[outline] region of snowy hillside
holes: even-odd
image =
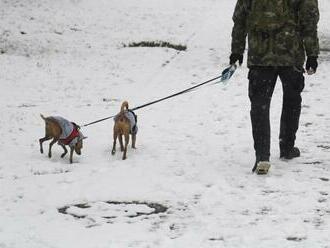
[[[279,160],[278,138],[281,103],[281,86],[279,81],[274,94],[271,111],[272,125],[271,171],[266,177],[251,174],[254,158],[249,112],[248,86],[246,65],[239,68],[227,85],[208,85],[197,90],[137,111],[139,130],[136,150],[129,148],[126,161],[121,160],[121,153],[111,156],[113,120],[109,120],[83,128],[82,132],[87,136],[81,156],[73,155],[74,164],[70,164],[68,157],[61,159],[62,147],[54,145],[52,159],[39,152],[39,138],[44,137],[44,123],[40,116],[59,115],[82,125],[117,113],[122,101],[126,100],[134,107],[179,91],[217,76],[227,66],[230,50],[231,18],[236,0],[129,0],[125,1],[113,0],[0,0],[0,248],[137,248],[279,247],[330,247],[330,93],[329,89],[330,43],[330,4],[328,0],[319,0],[321,15],[319,30],[322,52],[320,56],[318,74],[306,77],[301,122],[297,140],[303,156],[288,162]],[[164,48],[126,47],[130,42],[164,41],[187,46],[187,51]],[[44,149],[48,151],[48,143],[44,142]]]

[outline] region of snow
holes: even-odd
[[[302,156],[291,161],[279,160],[278,136],[281,107],[281,86],[277,85],[272,102],[271,113],[272,129],[271,168],[268,176],[258,176],[251,173],[254,160],[247,91],[247,69],[245,65],[239,68],[227,85],[211,85],[137,111],[139,130],[136,150],[129,148],[126,161],[122,161],[120,152],[111,157],[113,120],[109,120],[83,128],[82,132],[87,136],[81,156],[73,155],[74,164],[70,164],[68,157],[61,159],[62,148],[54,144],[52,158],[40,153],[38,139],[44,136],[44,124],[39,115],[60,115],[79,124],[83,124],[118,113],[122,100],[127,100],[132,107],[166,96],[217,76],[227,66],[230,47],[231,17],[235,4],[234,0],[184,0],[180,1],[140,0],[121,1],[59,0],[55,1],[1,0],[0,55],[0,137],[0,248],[50,248],[194,247],[330,247],[329,231],[330,227],[330,152],[329,86],[330,4],[327,0],[319,0],[321,16],[319,30],[322,49],[317,75],[306,77],[302,114],[297,139]],[[188,46],[187,52],[163,48],[124,48],[123,43],[162,40]],[[146,205],[110,206],[107,201],[159,203],[169,209],[164,213],[128,217],[134,213],[154,211]],[[87,213],[88,218],[76,218],[57,210],[69,205],[68,211],[78,215]],[[82,209],[73,205],[88,203],[91,209]],[[105,219],[105,213],[116,218]],[[45,152],[48,145],[44,143]]]

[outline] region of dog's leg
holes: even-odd
[[[117,132],[114,131],[113,138],[113,146],[111,154],[114,155],[116,152],[116,145],[117,135],[118,137]]]
[[[124,148],[122,135],[121,133],[118,138],[119,140],[121,152],[125,151],[124,150]]]
[[[132,148],[135,149],[136,149],[135,142],[136,144],[136,134],[132,134]]]
[[[65,145],[60,144],[64,150],[64,152],[61,156],[62,159],[67,153],[68,152],[65,146]]]
[[[125,145],[124,149],[123,158],[121,159],[125,160],[127,157],[126,153],[127,155],[127,149],[129,141],[129,134],[127,134],[129,133],[125,134]]]
[[[73,162],[73,157],[74,147],[70,147],[70,164],[74,163]]]
[[[51,137],[44,136],[46,137],[39,139],[40,148],[40,152],[43,153],[43,146],[42,145],[44,141],[51,139]]]
[[[50,141],[49,148],[48,156],[50,159],[52,155],[51,150],[52,146],[56,143],[57,139],[54,138],[51,142]]]

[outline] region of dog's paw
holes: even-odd
[[[114,150],[112,150],[111,153],[113,155],[115,155],[116,151]]]
[[[63,153],[61,156],[61,158],[64,158],[66,154],[67,153]]]
[[[49,152],[48,157],[51,158],[52,156],[51,152],[50,154]]]

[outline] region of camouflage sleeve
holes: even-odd
[[[234,25],[232,31],[232,35],[231,52],[233,53],[240,54],[240,55],[244,53],[246,43],[247,29],[247,11],[248,11],[247,7],[246,0],[238,0],[236,4],[235,10],[233,16]]]
[[[299,14],[299,18],[301,27],[301,33],[303,40],[305,48],[306,54],[308,56],[318,56],[319,52],[319,42],[317,32],[317,26],[319,19],[319,17],[318,0],[302,0],[302,2],[300,6]]]

